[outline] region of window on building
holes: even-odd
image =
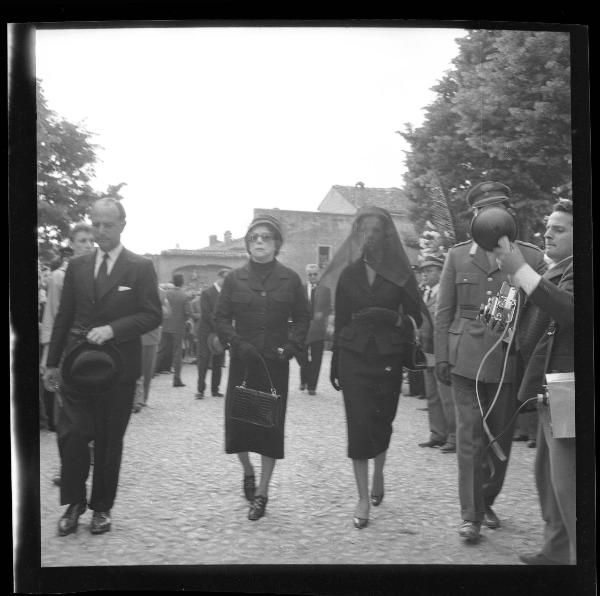
[[[319,245],[317,251],[317,262],[320,269],[325,269],[329,263],[330,259],[331,250],[331,246]]]

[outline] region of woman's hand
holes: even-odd
[[[290,344],[285,344],[284,346],[277,349],[279,359],[283,361],[288,361],[292,359],[295,354],[295,347]]]
[[[332,353],[331,363],[330,370],[330,380],[331,384],[336,391],[341,391],[341,386],[339,378],[339,353],[335,348]]]
[[[353,315],[353,319],[362,323],[378,323],[392,326],[397,324],[401,321],[398,312],[387,308],[379,307],[368,307],[357,312]]]

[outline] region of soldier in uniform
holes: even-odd
[[[458,534],[469,542],[478,542],[482,523],[492,529],[499,527],[500,521],[491,508],[502,487],[512,443],[512,429],[507,429],[497,442],[506,458],[502,461],[492,449],[485,449],[490,441],[484,431],[481,411],[487,414],[486,422],[492,435],[496,436],[507,427],[516,409],[515,365],[514,347],[510,348],[503,379],[502,375],[508,343],[503,341],[495,347],[482,364],[482,359],[498,340],[498,332],[490,330],[478,317],[481,305],[497,294],[501,286],[508,278],[498,267],[495,254],[485,250],[471,240],[453,246],[448,253],[440,279],[434,336],[436,375],[440,382],[451,385],[457,416],[457,446],[459,495],[462,519]],[[510,188],[498,182],[483,182],[474,186],[467,195],[467,201],[475,212],[491,205],[509,208]],[[545,266],[542,250],[531,244],[517,241],[526,262],[537,272],[542,272]]]

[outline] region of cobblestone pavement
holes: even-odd
[[[119,490],[112,513],[113,530],[97,537],[88,533],[91,511],[82,516],[77,534],[59,538],[55,529],[62,509],[52,478],[59,468],[55,434],[41,430],[41,566],[259,564],[518,564],[518,553],[538,550],[542,542],[542,524],[533,476],[534,450],[515,442],[503,491],[494,506],[503,524],[498,530],[483,529],[479,545],[465,545],[456,532],[461,519],[458,501],[456,456],[416,445],[429,437],[425,400],[401,396],[385,472],[385,499],[380,507],[371,509],[369,527],[359,531],[351,525],[356,496],[351,462],[346,456],[346,431],[342,397],[328,385],[329,356],[326,352],[317,396],[299,392],[298,365],[292,360],[286,426],[286,458],[278,462],[273,475],[266,515],[256,523],[247,520],[247,505],[241,490],[242,470],[236,456],[223,453],[223,398],[195,399],[196,367],[186,363],[183,368],[184,388],[173,388],[171,374],[154,377],[148,406],[132,416],[126,435]],[[259,455],[250,455],[258,472]]]

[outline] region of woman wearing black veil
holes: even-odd
[[[317,289],[327,286],[335,290],[335,326],[330,378],[333,387],[343,393],[347,424],[348,457],[352,458],[359,500],[354,513],[354,526],[359,529],[368,525],[370,503],[378,507],[384,496],[384,482],[383,471],[401,388],[404,359],[409,342],[414,336],[413,320],[418,328],[426,309],[419,294],[415,277],[390,215],[386,210],[375,207],[359,209],[349,237],[338,250],[324,274]],[[374,459],[371,494],[369,499],[368,459]],[[312,341],[317,325],[311,325],[307,341]]]

